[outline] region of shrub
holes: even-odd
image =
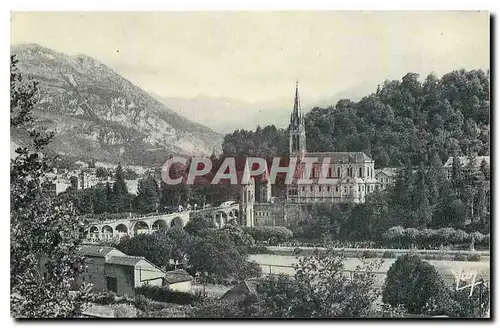
[[[272,254],[274,253],[265,246],[252,246],[248,248],[247,253],[250,254]]]
[[[472,261],[476,262],[481,261],[481,256],[478,254],[469,254],[467,257],[467,261]]]
[[[432,265],[421,260],[417,255],[411,254],[405,254],[397,259],[392,265],[387,273],[382,294],[382,302],[395,306],[401,305],[405,307],[409,313],[420,314],[424,311],[425,306],[432,297],[437,297],[446,290],[443,279]]]
[[[296,247],[295,249],[294,247],[293,253],[296,255],[298,255],[302,253],[302,249],[298,247]]]
[[[395,258],[396,256],[394,252],[392,251],[385,251],[382,256],[384,258]]]
[[[454,261],[467,261],[467,256],[463,254],[455,254],[454,259]]]
[[[254,261],[244,261],[243,266],[239,271],[237,275],[238,279],[242,280],[250,278],[259,277],[262,275],[262,270],[261,265]]]
[[[250,235],[254,240],[259,241],[269,241],[272,237],[276,238],[277,242],[281,242],[285,241],[293,236],[292,231],[285,227],[279,226],[259,226],[255,227],[244,227],[244,231]]]
[[[368,250],[364,250],[366,251],[361,252],[360,257],[365,258],[375,258],[377,257],[377,253],[374,251]]]
[[[196,296],[189,293],[174,291],[170,290],[166,287],[150,286],[142,286],[136,289],[136,294],[143,295],[153,300],[161,302],[173,303],[180,304],[194,304],[197,300]]]
[[[98,294],[95,296],[94,301],[95,303],[103,305],[107,305],[114,304],[115,302],[115,294],[111,292],[106,291]]]

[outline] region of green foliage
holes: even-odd
[[[194,294],[176,291],[172,291],[165,287],[153,286],[144,285],[135,289],[136,295],[142,295],[155,301],[171,303],[180,304],[193,304],[199,300]],[[144,307],[144,300],[139,299],[138,302],[143,302],[142,306]]]
[[[398,247],[408,247],[414,245],[420,248],[437,247],[441,245],[459,245],[470,242],[473,238],[479,244],[488,244],[485,236],[478,232],[468,233],[462,230],[449,227],[437,230],[431,229],[424,229],[420,230],[412,228],[405,229],[400,226],[389,228],[383,235],[384,239],[389,246]]]
[[[378,296],[373,286],[374,280],[374,271],[379,267],[380,262],[363,263],[356,271],[351,279],[343,273],[344,268],[343,263],[345,259],[332,250],[328,252],[317,252],[312,255],[301,258],[296,266],[294,276],[267,276],[257,288],[258,293],[262,300],[261,308],[264,315],[268,317],[358,317],[367,315],[367,311]]]
[[[53,136],[32,127],[32,110],[36,104],[37,94],[37,83],[24,80],[16,66],[17,60],[11,55],[10,66],[11,130],[28,130],[32,143],[30,148],[16,148],[17,157],[11,160],[10,167],[10,253],[11,315],[16,318],[65,318],[78,316],[81,312],[82,304],[90,299],[90,287],[85,285],[70,296],[70,285],[84,269],[83,257],[76,252],[80,242],[77,236],[78,218],[72,215],[67,203],[55,200],[47,191],[51,187],[46,175],[51,171],[47,157],[42,152]]]
[[[481,261],[481,256],[478,254],[471,254],[467,256],[467,261],[472,261],[477,262]]]
[[[269,249],[265,246],[252,246],[248,248],[248,254],[274,254],[274,252]]]
[[[453,259],[455,261],[467,261],[467,256],[464,254],[455,254],[455,255]]]
[[[188,233],[193,234],[197,234],[201,233],[206,230],[214,228],[216,228],[216,226],[212,224],[211,223],[210,221],[204,218],[200,217],[195,217],[190,219],[184,228]]]
[[[246,259],[246,252],[242,252],[242,248],[248,246],[244,245],[239,245],[234,242],[234,236],[223,230],[205,230],[201,234],[193,236],[193,243],[188,254],[190,266],[194,272],[207,273],[210,280],[215,281],[225,280],[230,278],[239,279],[245,279],[256,275],[256,268],[249,265]]]
[[[232,318],[239,317],[293,318],[362,317],[373,315],[374,303],[378,296],[376,290],[373,286],[374,280],[374,272],[380,266],[380,262],[363,263],[356,271],[351,279],[343,273],[343,263],[345,259],[332,251],[323,252],[302,258],[296,266],[294,276],[270,275],[260,280],[257,284],[255,294],[251,293],[232,300],[224,300],[210,301],[194,309],[192,313],[193,317],[228,317]],[[397,316],[395,310],[392,315]]]
[[[190,317],[199,318],[243,318],[262,317],[259,303],[255,294],[246,294],[231,300],[224,300],[208,299],[201,305],[193,308],[190,314]]]
[[[417,255],[405,254],[397,259],[388,270],[382,294],[382,301],[393,306],[403,305],[411,314],[419,314],[423,313],[425,307],[432,297],[439,298],[446,290],[443,280],[435,268],[431,265],[421,260]]]
[[[153,176],[149,176],[145,178],[138,181],[138,193],[133,202],[133,206],[136,211],[140,213],[151,213],[157,211],[159,206],[160,196],[160,191],[157,182]]]
[[[378,257],[376,252],[375,251],[367,250],[366,250],[364,251],[360,254],[361,259],[362,258],[376,258]]]
[[[394,252],[390,251],[385,251],[382,256],[382,258],[396,258],[396,256]]]
[[[143,256],[153,263],[161,267],[173,269],[170,260],[182,264],[187,262],[187,254],[192,244],[192,237],[181,228],[171,228],[171,229],[150,234],[140,234],[133,237],[124,237],[116,247],[118,249],[127,254],[137,256]]]
[[[257,241],[268,241],[274,237],[277,242],[281,242],[285,241],[293,236],[293,233],[288,228],[280,226],[257,226],[255,227],[244,227],[244,231],[247,233]]]

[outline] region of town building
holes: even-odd
[[[120,295],[135,295],[135,289],[144,285],[164,286],[166,272],[156,266],[143,257],[131,256],[124,253],[112,247],[108,247],[96,245],[82,245],[79,252],[85,256],[85,260],[86,270],[75,280],[76,288],[84,283],[89,283],[93,284],[95,290],[110,291]]]
[[[297,163],[292,184],[287,185],[285,198],[281,200],[277,200],[271,196],[271,186],[266,175],[264,175],[258,187],[258,197],[255,196],[256,189],[254,179],[249,179],[249,181],[242,185],[241,196],[241,224],[246,226],[263,225],[280,225],[287,226],[298,220],[310,211],[314,204],[351,203],[364,203],[367,195],[375,190],[378,183],[374,167],[374,160],[362,152],[307,152],[306,145],[305,119],[301,110],[298,86],[296,83],[294,105],[290,118],[289,131],[289,145],[290,159],[295,159]],[[311,158],[315,159],[308,171],[307,162]],[[305,182],[309,177],[313,183]]]
[[[169,289],[169,290],[188,293],[192,291],[194,277],[192,276],[186,271],[182,269],[177,269],[179,270],[167,271],[165,275],[165,287]]]
[[[473,167],[478,171],[480,170],[482,166],[486,166],[488,171],[490,170],[490,156],[474,156],[473,159],[474,160]],[[453,167],[453,161],[454,157],[449,157],[447,161],[444,163],[443,167],[446,172],[448,179],[451,179],[452,175]],[[470,164],[471,157],[463,156],[458,156],[457,158],[459,163],[461,167],[464,167]]]
[[[394,185],[397,175],[400,170],[400,168],[383,168],[381,169],[376,169],[375,172],[375,176],[377,181],[376,190],[383,191],[387,189],[390,186]]]

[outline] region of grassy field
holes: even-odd
[[[448,286],[453,286],[455,279],[455,274],[463,271],[467,272],[472,271],[476,272],[478,279],[482,278],[489,281],[490,277],[490,266],[489,262],[445,261],[428,260],[428,262],[434,266],[443,277]],[[255,254],[249,256],[249,259],[255,261],[261,265],[264,274],[277,274],[281,273],[286,274],[294,274],[294,269],[290,267],[279,267],[282,266],[291,266],[299,261],[295,256],[281,255]],[[396,259],[382,259],[383,263],[378,270],[376,281],[378,286],[382,286],[387,272]],[[346,270],[355,270],[357,266],[361,264],[360,260],[356,258],[347,258],[344,264]]]

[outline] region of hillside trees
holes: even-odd
[[[83,257],[76,252],[80,241],[78,237],[78,220],[71,213],[67,203],[54,200],[47,191],[50,183],[47,178],[47,173],[51,170],[47,158],[42,152],[53,136],[30,126],[33,122],[32,111],[36,104],[37,92],[37,82],[24,80],[16,66],[17,60],[11,55],[10,65],[11,129],[28,130],[32,143],[30,148],[25,147],[16,149],[17,157],[11,160],[10,169],[11,186],[10,193],[11,211],[10,238],[11,314],[16,318],[53,318],[76,317],[81,311],[82,304],[88,300],[89,290],[87,285],[70,296],[70,287],[75,277],[84,270]]]
[[[452,155],[475,152],[479,155],[489,155],[489,73],[481,70],[457,70],[444,75],[439,79],[433,74],[428,75],[422,84],[418,79],[418,74],[408,73],[400,80],[386,81],[378,91],[363,98],[358,102],[347,100],[340,100],[336,105],[325,108],[313,108],[306,116],[307,151],[363,151],[373,158],[377,166],[404,166],[408,158],[417,166],[422,161],[427,162],[437,152],[442,162]],[[238,130],[225,136],[223,143],[224,156],[278,156],[288,151],[288,135],[286,129],[278,129],[272,125],[254,131]]]

